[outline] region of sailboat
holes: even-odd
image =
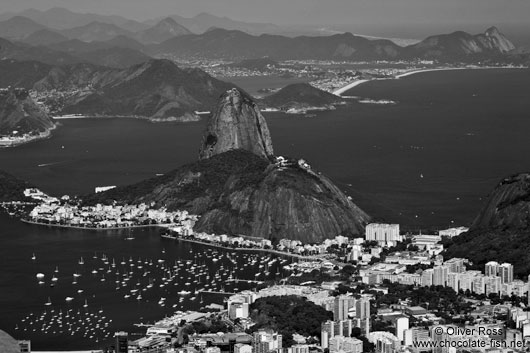
[[[52,304],[50,297],[48,297],[48,301],[44,304],[47,306],[53,305]]]
[[[83,257],[81,257],[78,263],[78,264],[83,265],[84,264],[84,260]]]
[[[36,256],[35,253],[33,253],[31,258],[32,260],[36,260]]]

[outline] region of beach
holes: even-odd
[[[489,69],[520,69],[524,67],[515,67],[511,66],[499,67],[489,66],[487,67],[446,67],[438,68],[420,69],[407,72],[397,75],[393,77],[382,78],[368,79],[362,79],[354,81],[347,85],[333,92],[334,95],[340,96],[349,90],[366,82],[372,81],[389,80],[398,79],[416,74],[432,72],[441,71],[466,70]]]

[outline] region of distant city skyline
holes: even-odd
[[[75,12],[88,12],[109,15],[118,15],[141,21],[175,14],[186,17],[192,17],[202,12],[206,12],[218,16],[225,16],[233,19],[251,22],[265,22],[286,25],[292,24],[321,25],[391,26],[402,25],[426,25],[443,26],[467,24],[472,25],[482,25],[512,23],[526,24],[530,15],[530,1],[522,0],[326,0],[270,0],[266,1],[256,0],[156,0],[152,1],[134,0],[2,0],[1,12],[18,12],[28,9],[46,10],[55,7],[63,7]]]

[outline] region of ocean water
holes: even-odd
[[[474,218],[491,189],[505,176],[528,170],[530,118],[530,70],[467,70],[418,74],[397,80],[375,81],[358,86],[346,94],[373,99],[390,99],[398,102],[394,105],[354,104],[332,111],[317,113],[316,117],[293,116],[279,113],[266,114],[276,154],[304,158],[316,169],[330,177],[366,211],[377,219],[401,223],[403,228],[424,230],[455,225],[468,225]],[[187,287],[180,282],[172,286],[170,292],[155,291],[140,302],[124,298],[124,292],[115,288],[113,274],[100,258],[103,253],[117,261],[142,258],[155,264],[162,258],[169,264],[204,252],[204,247],[161,240],[157,230],[138,230],[133,232],[134,240],[126,242],[124,233],[50,229],[27,225],[0,215],[0,328],[20,339],[31,338],[37,349],[82,348],[100,347],[104,342],[76,335],[32,332],[38,320],[24,332],[21,320],[32,313],[42,315],[43,310],[62,310],[62,316],[69,310],[94,310],[93,315],[109,324],[104,330],[133,329],[130,324],[156,319],[172,313],[174,304],[192,308],[197,304],[187,299],[179,303],[177,292]],[[63,120],[51,139],[0,151],[0,168],[38,185],[44,190],[56,195],[89,193],[97,186],[133,183],[196,160],[205,122],[186,124],[155,124],[133,119]],[[86,292],[78,295],[72,282],[81,255],[87,261],[79,282]],[[144,286],[146,277],[138,270],[131,280]],[[59,269],[58,284],[50,288],[50,279],[57,265]],[[39,271],[46,275],[45,285],[39,285],[35,277]],[[162,296],[168,297],[168,305],[162,307],[155,302]],[[240,277],[251,278],[254,273],[242,269]],[[160,269],[152,268],[153,278],[160,276]],[[268,83],[253,82],[251,87],[266,86]],[[239,254],[238,264],[249,261]],[[65,301],[65,296],[75,297],[69,305]],[[44,306],[49,297],[54,305]],[[221,299],[204,297],[207,302]],[[89,308],[82,308],[86,298]],[[38,260],[30,260],[34,252]],[[100,259],[92,259],[95,252]],[[223,258],[227,267],[231,262]]]

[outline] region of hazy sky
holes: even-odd
[[[267,22],[282,24],[374,24],[379,25],[405,23],[456,24],[467,23],[492,24],[505,23],[530,22],[530,0],[0,0],[0,12],[18,11],[29,8],[46,9],[53,7],[65,7],[78,12],[92,12],[106,14],[118,14],[126,17],[142,20],[172,14],[179,14],[189,18],[201,12],[206,12],[241,20]]]

